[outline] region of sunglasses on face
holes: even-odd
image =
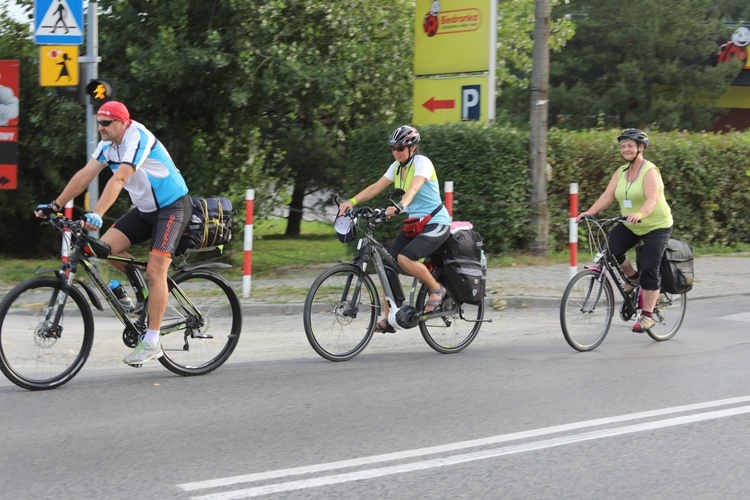
[[[113,123],[114,120],[98,120],[97,123],[103,127],[105,127],[105,128],[109,126]]]
[[[392,148],[391,146],[391,150],[397,152],[402,152],[408,148],[405,146],[393,146]]]

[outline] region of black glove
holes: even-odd
[[[49,216],[49,215],[54,213],[58,213],[61,209],[60,205],[54,200],[47,204],[40,204],[35,208],[35,212],[40,210],[45,216]]]

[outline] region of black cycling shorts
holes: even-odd
[[[189,196],[185,195],[170,205],[153,212],[146,213],[134,208],[129,211],[119,219],[112,226],[122,232],[129,240],[132,246],[151,239],[151,251],[161,254],[171,259],[189,223],[192,212],[192,207]]]
[[[450,237],[450,226],[442,224],[428,224],[418,236],[410,238],[400,231],[389,252],[396,259],[400,253],[411,260],[415,261],[433,254]]]

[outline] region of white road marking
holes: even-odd
[[[594,431],[447,457],[420,461],[295,481],[283,482],[256,487],[201,496],[192,498],[204,500],[247,498],[279,492],[304,489],[458,464],[597,439],[693,423],[708,420],[750,413],[750,406],[737,407]],[[183,484],[177,486],[186,491],[195,491],[300,475],[335,470],[456,451],[469,448],[489,445],[612,424],[750,402],[750,396],[739,397],[590,420],[444,445],[333,462]]]
[[[743,312],[745,313],[740,313],[724,316],[717,319],[731,320],[734,321],[746,322],[750,322],[750,312]]]

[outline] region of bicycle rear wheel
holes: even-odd
[[[242,313],[239,298],[233,287],[225,278],[208,269],[198,269],[177,273],[170,282],[169,302],[163,319],[160,337],[163,355],[159,360],[167,369],[182,376],[203,375],[219,367],[229,358],[239,341],[242,325]]]
[[[446,316],[432,317],[419,322],[419,327],[424,339],[429,346],[438,352],[446,354],[459,352],[469,346],[476,337],[481,327],[481,321],[484,317],[484,300],[477,304],[456,304],[448,289],[448,293],[442,307],[446,311],[454,311]],[[424,306],[429,297],[427,286],[422,284],[417,295],[416,308],[420,311],[424,311]],[[443,269],[435,271],[434,276],[438,282],[443,283]]]
[[[654,326],[647,330],[648,335],[653,339],[657,341],[662,341],[671,339],[678,331],[683,321],[686,310],[686,294],[670,294],[663,292],[659,294],[653,313],[653,317],[656,322]]]
[[[83,294],[76,288],[72,288],[64,306],[64,314],[57,324],[54,319],[61,305],[63,283],[59,279],[51,277],[40,277],[28,280],[18,285],[7,294],[0,304],[0,369],[11,382],[23,388],[31,390],[44,390],[59,387],[72,379],[84,365],[92,348],[94,330],[93,313]]]
[[[338,264],[325,271],[314,281],[309,290],[304,305],[303,320],[307,339],[314,350],[323,358],[333,361],[344,361],[353,358],[363,350],[372,338],[380,307],[376,289],[371,279],[356,266],[349,264]]]
[[[614,294],[610,283],[602,273],[594,270],[584,270],[573,277],[568,284],[564,292],[561,303],[560,318],[563,335],[570,346],[579,351],[591,351],[600,345],[608,333],[614,313]]]

